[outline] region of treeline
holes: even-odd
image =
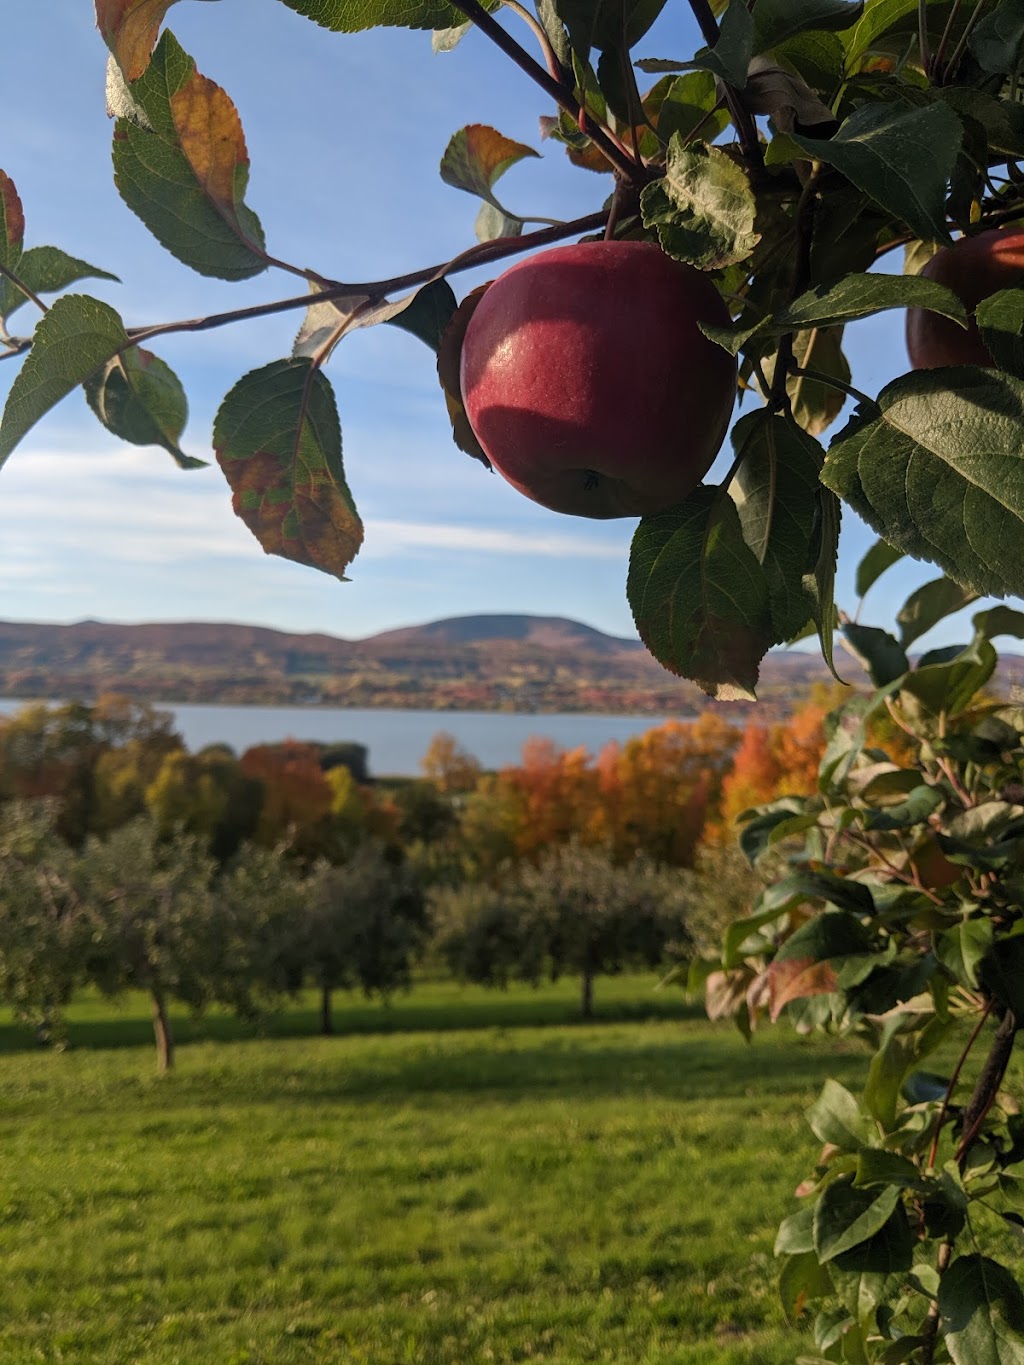
[[[65,1006],[86,984],[112,997],[132,988],[149,993],[161,1068],[174,1061],[167,1004],[176,999],[197,1012],[216,1003],[252,1020],[304,988],[320,991],[322,1030],[330,1032],[332,992],[353,987],[384,999],[408,985],[414,965],[426,957],[465,978],[496,985],[570,973],[580,978],[582,1013],[592,1010],[595,977],[635,966],[659,967],[715,936],[754,888],[725,831],[738,809],[805,786],[820,757],[825,699],[806,705],[789,726],[735,728],[711,712],[692,723],[669,723],[596,755],[530,740],[519,763],[490,774],[444,732],[431,741],[419,780],[372,782],[363,746],[287,743],[257,746],[238,756],[222,745],[189,754],[166,713],[119,696],[91,704],[29,705],[0,726],[0,997],[45,1038],[63,1040]]]

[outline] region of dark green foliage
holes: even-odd
[[[826,1301],[814,1324],[820,1360],[967,1364],[1024,1361],[1024,1294],[1000,1260],[975,1253],[977,1242],[1001,1257],[999,1235],[1013,1219],[1024,1141],[1017,1104],[1001,1089],[1024,1010],[1024,711],[983,693],[996,662],[990,635],[1019,628],[1016,612],[979,612],[971,645],[923,657],[915,668],[889,632],[848,622],[843,629],[880,688],[833,713],[817,791],[748,812],[741,844],[770,880],[746,918],[729,927],[717,971],[704,967],[710,1010],[734,1014],[748,1035],[762,1010],[798,1026],[861,1037],[874,1053],[860,1096],[830,1080],[807,1120],[824,1147],[812,1174],[800,1189],[809,1206],[783,1224],[776,1251],[787,1258],[781,1289],[791,1319],[802,1317],[810,1301]],[[917,591],[897,615],[908,644],[973,597],[945,579]],[[858,579],[865,589],[893,556],[870,551]],[[940,1076],[921,1067],[940,1047],[960,1061]],[[888,715],[888,752],[868,732]]]

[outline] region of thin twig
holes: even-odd
[[[873,407],[877,405],[874,399],[857,388],[834,377],[804,366],[791,366],[789,370],[790,375],[801,377],[832,387],[857,401]]]
[[[821,166],[816,166],[803,187],[797,207],[795,224],[796,236],[796,253],[789,295],[791,300],[798,298],[807,288],[811,275],[810,260],[817,200],[817,186]],[[787,386],[788,375],[793,366],[793,348],[794,332],[790,331],[781,338],[776,353],[770,402],[775,409],[783,409],[788,405]]]
[[[563,66],[552,45],[547,33],[537,19],[517,0],[503,0],[504,7],[516,14],[532,31],[544,55],[546,65],[552,79],[564,84],[566,77]]]
[[[931,62],[927,34],[927,0],[918,0],[918,39],[920,56],[922,68],[925,73],[929,75],[931,68]]]
[[[986,0],[978,0],[975,8],[965,25],[964,30],[949,62],[944,71],[936,73],[938,84],[943,84],[954,75],[967,47],[970,36],[981,15],[981,11],[985,8]]]
[[[959,12],[962,0],[954,0],[952,7],[929,69],[926,69],[926,74],[933,76],[937,73],[941,73],[943,60],[948,42],[951,36],[952,30]]]
[[[245,308],[193,319],[126,329],[132,345],[162,334],[204,331],[235,323],[308,307],[318,302],[326,302],[353,294],[363,294],[378,300],[402,289],[414,287],[448,275],[457,273],[528,250],[603,227],[608,214],[604,211],[519,237],[501,238],[472,247],[453,260],[390,279],[364,283],[333,283],[318,291]]]
[[[994,1006],[994,1000],[990,999],[985,1009],[979,1018],[966,1044],[961,1053],[951,1076],[940,1108],[935,1131],[929,1152],[927,1170],[934,1170],[942,1127],[944,1125],[952,1095],[963,1067]]]

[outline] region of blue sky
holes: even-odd
[[[328,370],[339,400],[348,480],[367,525],[366,543],[344,584],[264,554],[231,512],[228,491],[217,467],[182,474],[163,451],[119,444],[96,423],[80,394],[72,395],[32,431],[0,473],[0,617],[38,620],[229,620],[350,636],[476,611],[566,615],[618,635],[634,635],[623,586],[633,522],[603,523],[557,516],[524,499],[453,446],[430,351],[393,327],[357,331],[340,346]],[[441,183],[436,167],[452,132],[470,122],[489,123],[544,153],[507,173],[501,198],[521,213],[568,218],[597,209],[611,182],[569,166],[560,147],[538,141],[537,117],[550,112],[545,95],[476,33],[450,54],[433,55],[428,34],[386,29],[356,36],[330,34],[272,0],[181,1],[169,11],[169,25],[204,74],[224,86],[240,110],[252,164],[248,201],[261,217],[272,254],[343,280],[383,278],[451,257],[473,243],[474,199]],[[180,318],[294,294],[295,280],[276,271],[239,286],[203,279],[169,257],[120,201],[110,175],[110,126],[104,107],[105,52],[89,0],[37,0],[4,14],[5,104],[0,165],[17,183],[27,215],[26,245],[51,243],[118,274],[124,283],[83,286],[117,307],[129,325]],[[208,459],[212,418],[223,395],[245,371],[288,354],[299,315],[287,315],[205,334],[164,338],[157,349],[182,377],[192,404],[184,448]],[[871,393],[906,368],[901,316],[891,313],[849,329],[847,347],[857,386]],[[936,574],[927,565],[900,565],[874,588],[864,619],[884,624],[911,587]],[[688,13],[663,19],[642,46],[650,55],[685,57],[698,45]],[[853,609],[853,569],[874,536],[847,513],[837,598]],[[16,371],[9,361],[0,366],[0,399]],[[952,622],[934,635],[935,642],[965,636]],[[478,279],[468,274],[453,281],[459,295]]]

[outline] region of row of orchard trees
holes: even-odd
[[[820,752],[822,707],[808,704],[790,726],[738,730],[714,716],[660,726],[594,757],[537,740],[526,744],[520,763],[490,774],[443,732],[429,746],[421,781],[370,784],[362,747],[289,743],[251,748],[239,758],[221,746],[189,754],[164,713],[115,697],[90,705],[30,706],[0,727],[0,997],[45,1034],[62,1036],[62,1011],[75,990],[87,984],[110,996],[135,988],[150,994],[161,1067],[173,1062],[168,1002],[176,999],[197,1012],[216,1002],[251,1019],[306,986],[319,990],[323,1031],[331,1030],[331,993],[351,986],[385,998],[408,983],[415,961],[426,954],[461,977],[494,985],[571,973],[580,979],[582,1013],[592,1012],[595,977],[633,966],[658,966],[709,942],[754,888],[719,832],[735,811],[793,789]]]

